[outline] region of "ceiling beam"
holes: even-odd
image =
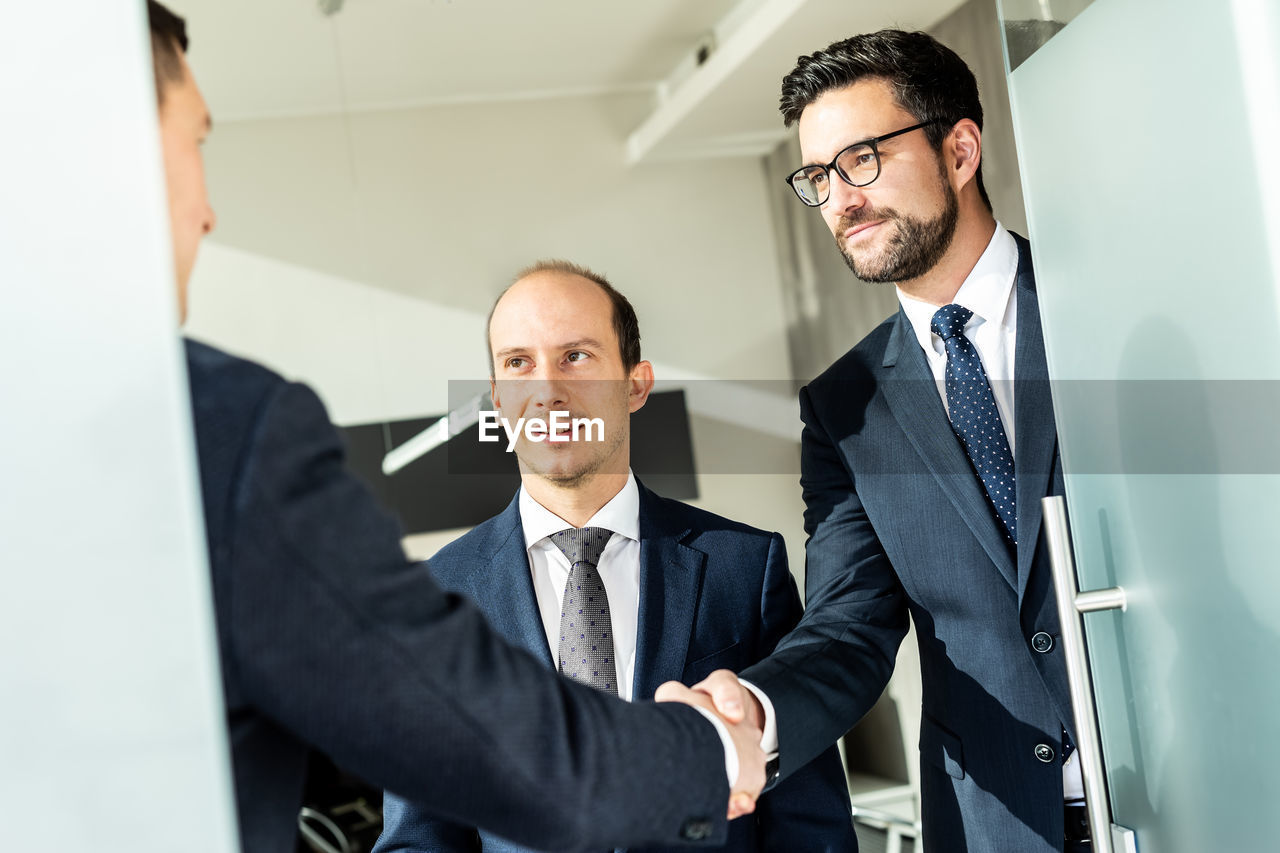
[[[744,0],[716,25],[713,38],[699,48],[710,47],[709,53],[701,63],[692,57],[680,65],[658,87],[657,107],[627,139],[626,154],[629,166],[644,160],[684,156],[708,156],[715,148],[714,140],[704,140],[694,147],[696,154],[681,145],[663,146],[680,124],[696,112],[716,90],[733,76],[777,31],[800,11],[809,0]],[[764,153],[771,149],[786,133],[780,128],[778,133],[757,141],[745,152],[740,137],[726,146],[725,154]]]

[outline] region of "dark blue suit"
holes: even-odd
[[[921,780],[925,849],[950,853],[1046,853],[1063,849],[1062,728],[1073,724],[1047,553],[1041,534],[1040,500],[1063,489],[1029,244],[1017,237],[1019,251],[1015,369],[1016,481],[1018,548],[1007,547],[968,458],[950,426],[933,377],[904,311],[886,321],[802,391],[802,483],[806,501],[807,609],[799,626],[769,659],[741,674],[764,690],[776,708],[783,773],[816,754],[866,713],[885,687],[910,615],[917,629],[923,681]],[[1046,652],[1032,646],[1039,631],[1054,639]],[[1039,744],[1052,748],[1049,762],[1036,758]]]
[[[673,679],[692,685],[717,668],[740,669],[764,657],[799,619],[801,607],[780,537],[656,495],[640,484],[640,579],[639,616],[633,696],[650,699],[659,684]],[[548,669],[555,666],[534,592],[517,497],[507,509],[441,550],[430,562],[440,585],[474,599],[498,630],[513,642],[533,652]],[[837,752],[830,744],[782,785],[761,798],[755,814],[731,823],[726,849],[738,853],[761,851],[855,851],[847,788]],[[398,851],[485,851],[489,853],[523,853],[529,849],[495,835],[437,819],[399,797],[388,795],[384,805],[385,828],[374,853]]]
[[[602,849],[614,844],[713,842],[726,838],[727,787],[722,743],[710,723],[689,706],[627,703],[548,673],[543,661],[504,642],[468,600],[441,590],[424,565],[407,563],[400,546],[400,530],[345,466],[342,443],[315,394],[255,364],[188,342],[187,356],[241,839],[244,853],[280,853],[293,849],[308,752],[313,746],[372,783],[399,791],[452,819],[486,827],[522,842],[561,850]]]

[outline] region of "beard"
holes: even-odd
[[[541,458],[536,454],[527,454],[519,459],[522,467],[528,472],[562,488],[575,488],[582,485],[593,476],[603,473],[618,473],[611,464],[625,440],[625,434],[619,430],[615,435],[606,437],[606,442],[592,453],[571,460],[560,460],[553,458]]]
[[[592,415],[569,411],[570,420],[595,416],[603,419],[605,423],[604,440],[596,441],[586,437],[595,435],[590,428],[583,431],[583,437],[566,443],[532,442],[522,437],[515,449],[521,472],[531,474],[563,488],[577,488],[599,474],[625,472],[627,468],[626,454],[620,452],[629,435],[628,383],[609,380],[582,380],[619,386],[621,393],[604,411],[598,410]]]
[[[883,220],[896,226],[883,251],[875,258],[859,261],[844,242],[837,238],[837,244],[848,267],[859,280],[877,283],[897,283],[918,278],[931,271],[947,251],[954,236],[958,219],[958,201],[955,190],[943,179],[944,209],[936,218],[926,220],[906,215],[892,208],[862,208],[853,216],[841,216],[836,233],[843,234],[848,229],[863,222]]]

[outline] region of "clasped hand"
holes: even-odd
[[[756,801],[766,782],[765,773],[766,756],[761,747],[764,720],[763,711],[754,694],[743,685],[731,670],[718,670],[691,688],[675,681],[666,682],[657,689],[655,696],[656,701],[676,701],[702,708],[715,714],[723,721],[732,739],[738,758],[738,777],[731,785],[727,812],[730,820],[754,812]]]

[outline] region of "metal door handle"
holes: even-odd
[[[304,806],[300,811],[298,818],[298,825],[302,839],[315,853],[352,853],[353,847],[337,824],[320,811]]]
[[[1078,589],[1068,526],[1065,500],[1060,496],[1042,498],[1043,523],[1054,582],[1076,732],[1076,746],[1079,756],[1093,844],[1096,853],[1136,853],[1136,840],[1132,831],[1112,823],[1096,717],[1094,694],[1084,639],[1082,613],[1113,609],[1126,610],[1127,602],[1124,588],[1118,587],[1080,593]]]

